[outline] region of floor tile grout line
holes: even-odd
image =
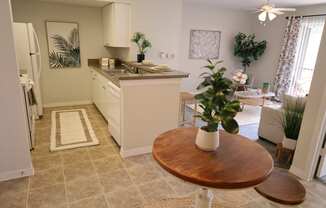
[[[68,193],[67,184],[64,168],[64,163],[62,154],[60,154],[61,162],[61,166],[63,177],[64,184],[65,198],[66,203],[69,208],[70,206],[68,198]]]
[[[89,152],[90,150],[87,148],[86,150],[91,163],[93,168],[95,172],[95,174],[98,180],[100,187],[101,185],[102,192],[103,193],[101,193],[104,198],[105,202],[108,207],[109,208],[111,208],[111,206],[109,202],[106,197],[105,193],[104,192],[104,187],[101,182],[101,179],[98,172],[96,171],[96,167],[91,156]]]
[[[131,181],[133,185],[136,189],[138,193],[141,197],[141,199],[144,206],[146,202],[146,201],[145,197],[142,193],[139,187],[139,184],[136,184],[133,179],[132,179],[130,171],[129,173],[129,168],[125,167],[124,167],[127,173],[127,174]]]
[[[30,180],[31,176],[29,176],[27,180],[28,180],[27,185],[27,192],[26,205],[25,204],[26,208],[29,208],[29,202],[30,188]]]

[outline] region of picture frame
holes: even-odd
[[[221,31],[211,30],[191,30],[190,33],[189,55],[189,59],[219,59],[220,55],[220,49]]]
[[[45,22],[46,26],[46,30],[48,49],[49,63],[49,67],[52,69],[77,68],[81,67],[80,45],[79,30],[79,24],[76,22],[52,21],[48,20]]]

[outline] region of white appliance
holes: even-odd
[[[32,24],[33,23],[14,23],[14,34],[16,53],[20,74],[24,74],[26,73],[28,77],[32,80],[34,84],[33,87],[35,96],[37,103],[35,112],[36,112],[35,118],[38,118],[43,115],[43,107],[40,88],[41,64],[41,57],[39,43],[37,35]]]
[[[33,82],[31,79],[29,79],[27,74],[22,74],[20,77],[20,83],[22,87],[24,98],[24,104],[26,112],[26,118],[28,126],[29,132],[28,137],[30,150],[34,150],[33,149],[35,145],[35,109],[33,103],[31,103],[31,99],[30,97],[32,93],[34,83]]]

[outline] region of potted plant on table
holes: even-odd
[[[300,130],[304,112],[305,108],[305,103],[302,99],[298,99],[294,102],[290,102],[284,107],[282,115],[282,126],[284,133],[284,139],[282,143],[282,146],[287,149],[294,150],[295,150]]]
[[[150,41],[146,39],[145,35],[143,33],[137,32],[135,32],[131,40],[133,42],[137,44],[138,50],[137,58],[137,62],[140,63],[145,60],[145,54],[148,50],[148,49],[152,47],[152,45]]]
[[[238,133],[239,129],[238,123],[234,118],[240,110],[240,101],[232,99],[233,87],[233,82],[229,79],[224,77],[224,75],[226,68],[222,67],[217,69],[216,65],[222,62],[218,62],[214,63],[212,60],[208,60],[208,65],[204,67],[210,70],[206,72],[200,76],[205,80],[196,88],[201,92],[194,97],[199,101],[199,105],[203,110],[203,114],[196,116],[201,118],[207,124],[200,128],[197,135],[196,140],[196,144],[199,149],[206,151],[215,151],[219,145],[219,123],[228,132],[234,134]]]

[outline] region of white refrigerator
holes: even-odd
[[[32,24],[33,23],[14,23],[14,37],[15,41],[16,53],[20,74],[27,74],[28,78],[32,80],[34,83],[33,87],[36,100],[37,103],[35,111],[35,117],[38,118],[43,115],[43,106],[42,102],[40,81],[41,73],[41,56],[39,42],[37,35]]]

